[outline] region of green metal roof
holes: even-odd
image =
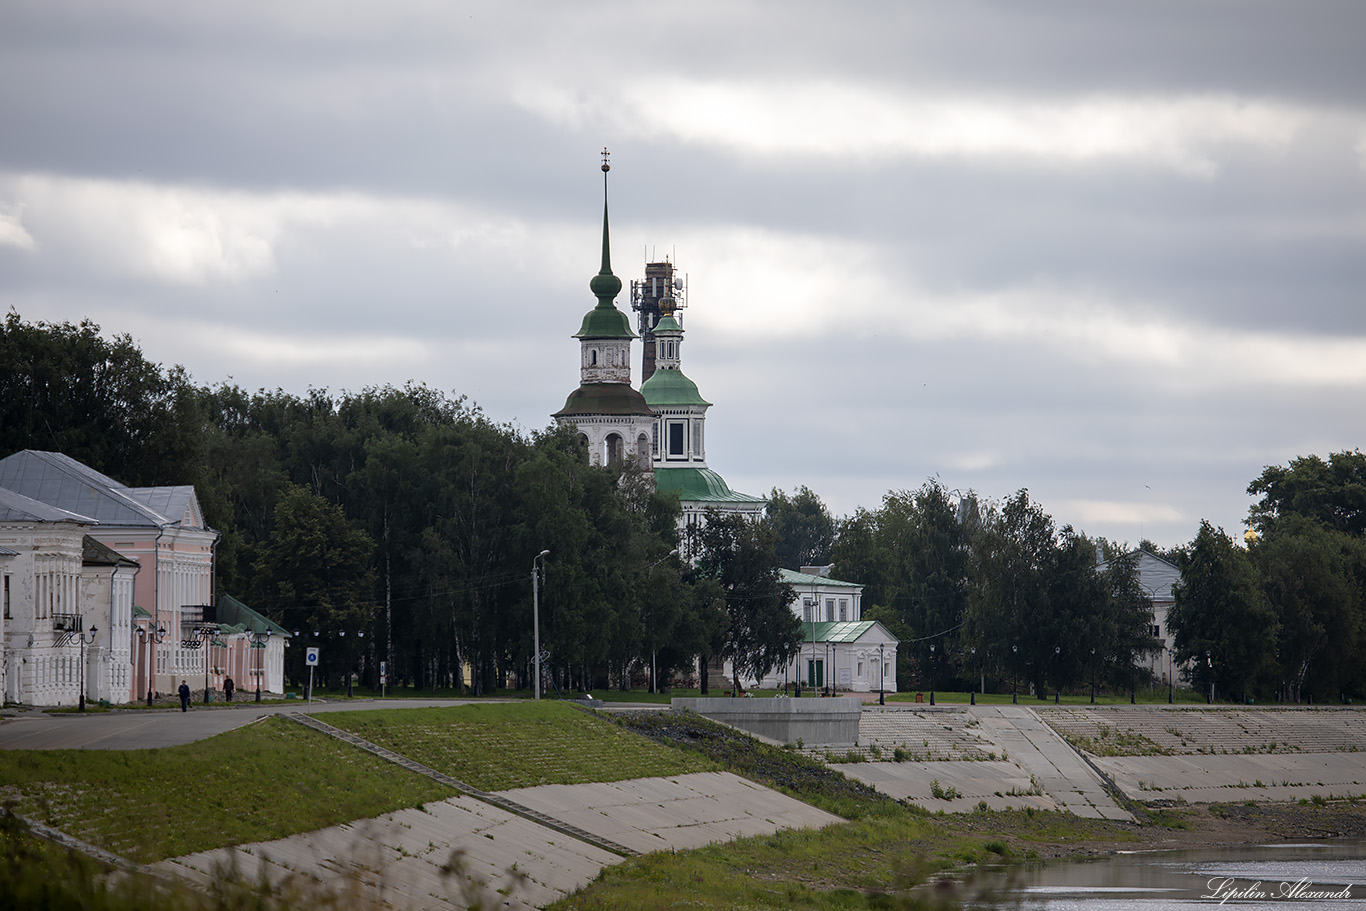
[[[861,638],[874,627],[881,625],[876,621],[824,621],[814,623],[802,622],[803,641],[810,642],[853,643]]]
[[[135,604],[133,607],[132,615],[135,620],[140,619],[149,618],[153,615],[142,607]]]
[[[590,289],[598,301],[597,306],[584,317],[581,328],[574,338],[636,338],[627,316],[615,307],[613,301],[622,288],[622,281],[612,273],[610,262],[610,248],[607,204],[604,198],[603,230],[602,235],[602,256],[600,272],[590,280]],[[606,188],[604,183],[604,197]]]
[[[596,307],[585,315],[580,330],[572,337],[581,339],[592,338],[601,338],[605,339],[620,338],[633,339],[637,337],[631,329],[628,317],[613,305],[610,298],[603,298]]]
[[[679,370],[673,369],[657,369],[651,376],[641,384],[640,391],[647,403],[653,407],[694,405],[707,406],[711,404],[701,397],[696,385]]]
[[[677,323],[672,314],[666,314],[658,320],[652,330],[655,335],[665,332],[683,332],[681,325]]]
[[[572,417],[578,415],[655,415],[643,395],[626,383],[587,383],[580,386],[569,395],[563,408],[551,416],[556,417]]]
[[[838,580],[822,576],[797,572],[785,568],[780,570],[782,577],[782,581],[794,586],[809,587],[814,585],[828,587],[863,588],[862,584]]]
[[[289,637],[292,635],[282,627],[253,610],[248,606],[229,595],[223,594],[218,597],[217,610],[217,620],[219,624],[233,624],[244,627],[254,633],[263,633],[268,630],[272,635]]]
[[[681,501],[690,502],[746,503],[763,503],[764,498],[732,491],[720,475],[710,469],[700,468],[689,468],[655,467],[654,474],[657,489],[663,492],[677,492]]]

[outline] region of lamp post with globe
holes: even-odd
[[[93,644],[98,632],[98,628],[92,625],[88,631],[89,639],[86,638],[88,632],[83,629],[78,629],[77,636],[80,641],[80,680],[79,711],[83,713],[86,709],[86,663],[84,655],[86,644]]]
[[[162,643],[168,632],[165,626],[161,625],[154,632],[143,626],[137,626],[137,633],[140,645],[144,644],[150,640],[153,645],[152,653],[146,660],[148,687],[146,699],[147,706],[153,706],[154,690],[153,684],[155,672],[155,645]]]

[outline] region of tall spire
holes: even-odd
[[[608,150],[604,147],[602,154],[603,159],[601,167],[604,177],[604,205],[601,271],[590,282],[590,289],[598,299],[597,308],[613,308],[616,296],[620,293],[622,286],[621,280],[611,272],[608,209],[608,180],[607,175],[610,170]]]

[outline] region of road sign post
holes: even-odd
[[[306,661],[309,671],[308,695],[307,700],[310,707],[312,700],[314,675],[314,668],[318,665],[320,649],[317,647],[308,647],[306,654]]]

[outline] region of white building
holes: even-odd
[[[9,555],[0,560],[0,596],[4,603],[4,702],[66,706],[78,702],[83,679],[86,645],[78,635],[91,625],[82,617],[81,598],[83,541],[94,520],[0,488],[0,547]],[[91,657],[98,656],[98,645],[89,649]]]
[[[1145,663],[1155,682],[1167,685],[1179,682],[1179,674],[1173,679],[1174,643],[1167,625],[1168,612],[1174,603],[1173,585],[1180,579],[1180,569],[1170,562],[1140,549],[1138,553],[1139,583],[1150,598],[1154,616],[1150,632],[1161,648],[1148,656]]]
[[[769,674],[760,684],[763,688],[779,689],[798,682],[804,688],[845,692],[896,692],[896,652],[899,642],[880,622],[863,620],[861,614],[862,585],[829,578],[828,567],[803,567],[803,572],[781,569],[783,581],[792,586],[795,596],[791,606],[805,633],[798,655],[790,664]]]
[[[136,560],[123,556],[87,534],[83,540],[80,603],[84,630],[95,629],[93,642],[86,646],[87,664],[87,700],[104,700],[114,704],[128,702],[132,691],[132,641],[134,636],[133,617],[135,581],[140,568]]]

